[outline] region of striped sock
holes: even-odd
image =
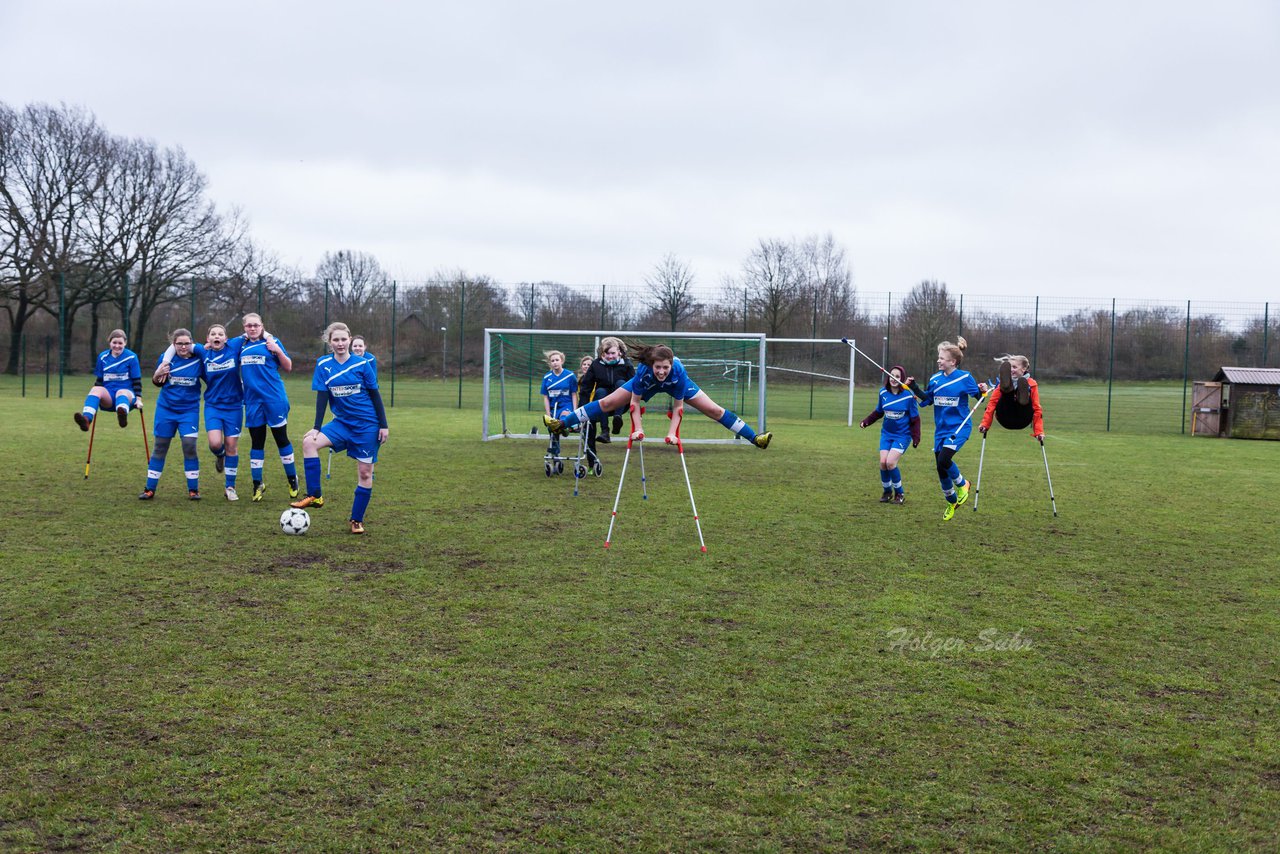
[[[224,464],[225,486],[234,488],[235,487],[238,470],[238,462],[239,458],[238,454],[229,454],[224,456]]]
[[[296,481],[297,473],[292,445],[290,443],[279,450],[281,460],[287,477],[291,482]]]
[[[737,435],[749,441],[753,441],[756,435],[755,431],[749,425],[730,410],[725,409],[723,415],[718,419],[721,424]]]

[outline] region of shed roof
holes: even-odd
[[[1263,368],[1221,367],[1214,377],[1214,381],[1253,385],[1275,385],[1280,386],[1280,368]]]

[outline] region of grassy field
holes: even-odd
[[[905,456],[906,506],[879,505],[875,431],[773,414],[771,449],[691,447],[687,460],[709,551],[700,555],[680,465],[671,449],[647,445],[648,501],[642,501],[633,457],[611,550],[603,550],[623,446],[605,448],[606,476],[587,479],[575,499],[570,478],[546,479],[533,442],[479,442],[479,411],[449,409],[443,389],[412,383],[399,395],[362,540],[345,533],[355,466],[335,457],[327,504],[301,539],[277,533],[286,493],[278,462],[268,457],[268,502],[226,504],[206,452],[203,503],[186,502],[175,450],[154,503],[136,502],[145,472],[139,430],[99,424],[91,479],[82,479],[86,439],[69,417],[80,400],[17,399],[11,381],[0,387],[0,485],[13,500],[0,533],[0,842],[4,850],[349,849],[1024,849],[1274,850],[1280,814],[1280,584],[1276,570],[1280,444],[1101,432],[1071,423],[1063,396],[1047,444],[1060,516],[1052,517],[1039,448],[1026,434],[995,433],[988,439],[979,513],[964,506],[948,524],[928,453]],[[957,458],[966,475],[976,475],[978,442]]]

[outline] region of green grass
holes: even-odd
[[[877,504],[876,433],[793,416],[770,418],[777,444],[767,450],[691,447],[687,458],[709,551],[700,556],[682,473],[672,450],[647,444],[648,500],[641,501],[634,455],[610,551],[603,549],[623,447],[605,448],[606,477],[586,479],[576,499],[569,478],[547,480],[532,442],[480,442],[477,410],[452,410],[434,388],[409,383],[396,403],[363,540],[344,532],[355,466],[335,457],[329,502],[302,539],[277,533],[285,486],[278,462],[268,459],[269,502],[223,503],[206,453],[203,503],[186,502],[175,451],[154,503],[136,502],[144,474],[138,429],[99,424],[91,480],[82,480],[85,439],[69,418],[79,400],[19,399],[3,386],[0,484],[12,499],[0,538],[0,841],[4,850],[249,848],[570,849],[1269,849],[1280,817],[1278,541],[1272,516],[1280,480],[1278,444],[1108,433],[1050,425],[1048,450],[1060,517],[1051,516],[1039,447],[1026,434],[994,433],[987,443],[980,507],[944,524],[930,454],[912,450],[903,461],[909,503],[901,508]],[[965,474],[976,475],[978,442],[958,457]],[[981,649],[988,631],[1019,648]]]

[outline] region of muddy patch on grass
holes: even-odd
[[[250,574],[267,574],[294,569],[306,568],[327,562],[327,558],[323,555],[314,553],[298,553],[275,556],[264,559],[262,563],[251,566],[247,569]]]
[[[395,560],[386,560],[384,561],[346,561],[332,567],[333,571],[356,578],[362,578],[395,574],[406,571],[406,567],[403,562]]]

